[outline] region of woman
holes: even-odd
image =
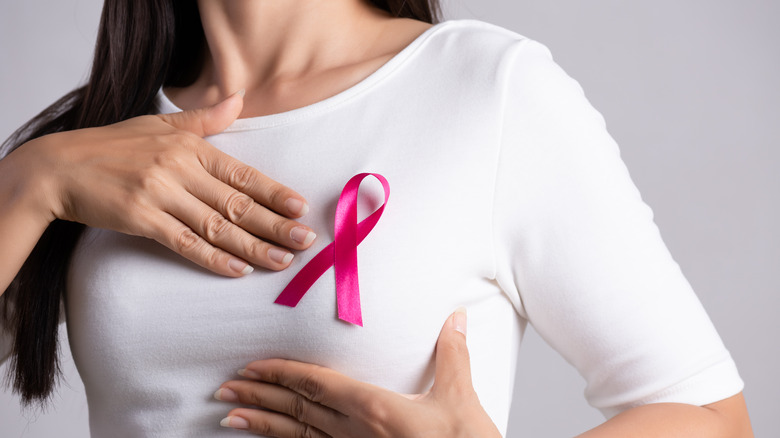
[[[34,129],[11,142],[19,146],[2,161],[1,230],[10,252],[3,251],[1,283],[6,292],[15,332],[16,387],[29,399],[48,393],[59,292],[67,288],[67,312],[74,356],[87,389],[93,435],[216,436],[225,406],[205,398],[239,367],[250,380],[225,382],[216,395],[224,401],[252,404],[269,410],[234,410],[221,424],[273,436],[402,436],[423,434],[492,436],[505,428],[515,351],[528,320],[589,380],[588,400],[610,417],[592,436],[624,435],[641,427],[648,435],[695,430],[702,436],[750,435],[739,379],[732,362],[659,237],[597,114],[540,44],[482,22],[449,22],[430,26],[435,8],[413,2],[379,7],[348,1],[281,5],[259,1],[199,1],[200,18],[190,4],[107,2],[91,83],[64,100]],[[362,171],[386,176],[394,194],[385,206],[386,189],[367,178],[358,201],[364,215],[385,204],[384,215],[360,246],[362,328],[337,321],[333,276],[320,277],[295,309],[271,304],[298,271],[333,240],[333,215],[343,184]],[[457,306],[468,304],[474,392],[466,369],[464,316],[459,311],[446,322],[433,357],[441,321]],[[214,273],[241,278],[230,281],[199,269],[157,243],[136,236],[150,237]],[[408,398],[358,382],[362,380],[402,393],[423,393],[436,380],[428,396]],[[277,357],[319,363],[350,376],[296,362],[253,361]],[[48,306],[48,326],[32,311],[42,301]],[[81,237],[76,222],[91,226]],[[169,115],[132,118],[152,111]],[[245,87],[246,101],[232,92]],[[295,187],[303,197],[273,180]]]

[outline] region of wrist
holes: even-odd
[[[55,181],[54,173],[47,164],[47,151],[51,136],[44,136],[23,144],[0,161],[0,175],[3,175],[3,184],[9,192],[9,201],[16,203],[29,212],[28,216],[38,223],[47,225],[58,217],[58,212],[62,210],[62,205]]]

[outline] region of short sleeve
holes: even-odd
[[[618,146],[607,132],[603,117],[589,104],[580,86],[555,63],[547,47],[535,41],[526,39],[518,41],[509,52],[505,68],[504,122],[496,181],[493,236],[496,255],[496,280],[512,300],[523,318],[586,379],[585,399],[608,417],[635,406],[656,402],[674,402],[702,405],[725,399],[740,392],[744,386],[735,365],[699,300],[665,245],[654,222],[652,211],[643,201],[620,157]]]

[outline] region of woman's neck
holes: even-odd
[[[206,62],[197,83],[207,94],[222,98],[243,87],[249,92],[271,92],[275,88],[283,89],[285,85],[329,70],[365,60],[382,33],[384,23],[390,20],[390,15],[359,0],[199,0],[198,3],[207,43]]]

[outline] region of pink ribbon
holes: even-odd
[[[306,265],[296,275],[276,299],[275,303],[295,307],[310,288],[330,267],[334,265],[339,320],[340,319],[363,327],[360,302],[357,257],[357,247],[372,230],[381,216],[389,197],[389,184],[382,175],[374,173],[361,173],[351,178],[344,187],[337,205],[335,217],[335,240],[322,250]],[[374,212],[358,224],[357,219],[357,199],[359,187],[364,178],[372,174],[381,182],[384,189],[384,203]]]

